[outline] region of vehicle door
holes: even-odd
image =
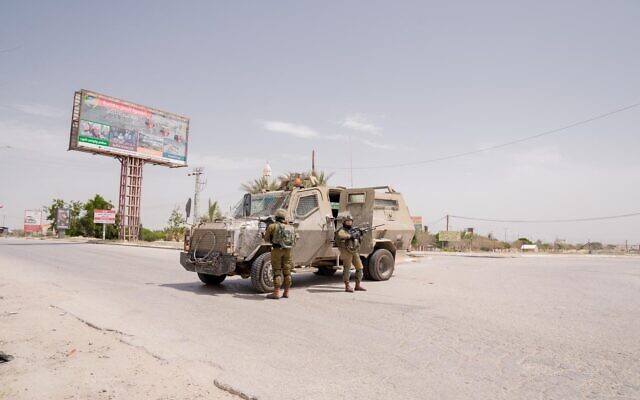
[[[310,188],[297,191],[293,194],[289,208],[292,218],[291,222],[295,228],[298,235],[298,239],[293,254],[294,261],[295,265],[309,265],[317,255],[324,253],[325,248],[330,246],[326,238],[326,216],[321,212],[322,204],[327,200],[323,198],[323,194],[318,188]]]
[[[353,226],[358,227],[372,226],[373,220],[373,211],[375,195],[374,189],[370,188],[353,188],[345,190],[341,193],[340,202],[340,212],[349,211],[353,217],[354,221]],[[374,246],[371,232],[362,237],[360,254],[368,254],[372,252]]]

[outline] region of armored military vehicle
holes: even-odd
[[[222,283],[227,276],[239,275],[251,279],[252,286],[259,292],[269,292],[273,290],[272,273],[270,259],[270,244],[263,241],[263,235],[277,208],[284,208],[288,214],[287,220],[296,228],[298,239],[293,250],[294,267],[315,267],[318,275],[333,275],[340,266],[337,248],[333,240],[340,212],[349,211],[354,219],[354,226],[361,227],[381,226],[365,234],[361,240],[360,255],[363,261],[365,278],[373,280],[388,280],[393,274],[397,251],[408,249],[414,233],[414,228],[409,212],[402,195],[388,186],[363,188],[352,188],[319,186],[253,194],[246,194],[230,217],[193,226],[185,235],[184,248],[180,255],[180,263],[188,271],[196,272],[202,282],[209,285]]]

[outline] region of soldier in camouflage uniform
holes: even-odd
[[[361,284],[363,276],[363,266],[359,256],[360,240],[360,235],[358,230],[353,231],[353,219],[350,213],[346,212],[338,216],[342,218],[342,227],[336,231],[336,242],[339,248],[340,254],[340,259],[343,265],[343,280],[345,284],[345,292],[352,292],[355,290],[350,287],[350,269],[353,264],[356,270],[355,278],[356,282],[355,291],[367,291]]]
[[[272,244],[271,257],[271,262],[273,275],[274,291],[265,297],[272,299],[280,299],[280,287],[283,283],[284,292],[282,297],[289,298],[289,292],[292,282],[291,272],[293,268],[292,252],[292,248],[284,248],[280,245],[273,242],[280,224],[287,224],[286,219],[286,211],[283,209],[278,209],[275,214],[275,222],[270,224],[267,228],[264,235],[264,240]]]

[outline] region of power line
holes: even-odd
[[[438,219],[428,223],[428,226],[433,225],[442,221],[446,218],[446,215]]]
[[[345,167],[325,168],[331,170],[345,170],[349,169],[360,170],[372,169],[395,168],[425,164],[453,159],[476,154],[536,139],[545,136],[557,133],[601,119],[608,117],[612,115],[626,111],[636,107],[640,106],[639,102],[615,110],[586,119],[558,128],[546,131],[533,135],[491,146],[479,149],[431,159],[409,162],[393,164],[352,167]]]
[[[634,213],[615,215],[611,216],[591,217],[586,218],[564,219],[542,220],[510,220],[496,219],[480,218],[450,215],[450,217],[459,219],[475,221],[491,222],[508,223],[562,223],[577,222],[594,221],[616,219],[640,216],[640,212],[634,212]]]

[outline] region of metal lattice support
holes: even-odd
[[[134,157],[118,157],[121,164],[120,190],[119,197],[119,238],[125,240],[138,240],[139,236],[142,180],[142,176],[144,160]]]

